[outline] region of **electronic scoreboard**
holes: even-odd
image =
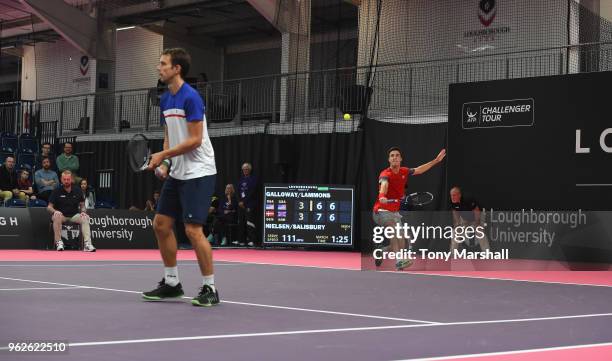
[[[354,190],[351,186],[317,185],[291,185],[265,184],[264,189],[264,201],[263,208],[264,226],[263,241],[264,245],[303,246],[330,246],[353,247],[353,212]]]

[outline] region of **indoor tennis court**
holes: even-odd
[[[68,342],[68,352],[55,355],[51,353],[21,355],[2,349],[2,360],[51,359],[74,360],[88,359],[95,360],[121,359],[138,360],[162,359],[269,360],[327,360],[352,359],[357,360],[444,359],[515,360],[587,358],[591,360],[606,360],[611,352],[612,286],[610,272],[472,272],[448,274],[428,274],[424,272],[361,272],[357,254],[316,252],[221,250],[215,254],[222,304],[212,308],[193,307],[189,301],[199,282],[197,264],[189,251],[179,252],[179,269],[186,292],[184,299],[164,302],[143,302],[139,294],[161,276],[156,251],[116,251],[88,254],[77,252],[52,253],[41,251],[1,251],[0,322],[3,326],[0,337],[3,341],[52,340]]]

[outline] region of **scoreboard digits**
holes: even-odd
[[[353,206],[354,192],[353,187],[324,185],[287,185],[267,184],[264,188],[264,245],[289,245],[304,246],[308,245],[353,247]]]

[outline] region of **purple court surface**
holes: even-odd
[[[595,347],[592,356],[611,351],[612,339],[612,287],[605,285],[588,285],[442,276],[435,275],[231,262],[216,262],[216,281],[222,300],[220,305],[210,308],[193,307],[189,302],[201,284],[197,263],[191,260],[179,261],[179,273],[186,295],[184,299],[164,302],[142,302],[139,292],[155,287],[163,272],[160,261],[0,261],[0,360],[297,360],[335,360],[464,359],[489,355],[520,354],[523,360],[548,359],[546,352],[530,353],[524,350],[550,350]],[[7,349],[8,342],[44,341],[67,341],[69,351],[62,353],[18,353]]]

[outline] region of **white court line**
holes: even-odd
[[[325,329],[271,332],[259,333],[237,334],[214,335],[183,337],[144,339],[121,340],[109,341],[89,342],[73,343],[68,346],[90,346],[105,345],[158,342],[196,340],[235,338],[263,336],[271,336],[301,334],[332,333],[342,332],[361,331],[396,329],[430,327],[489,324],[512,323],[555,320],[583,318],[604,317],[611,317],[612,313],[603,313],[599,314],[590,314],[547,317],[518,319],[474,321],[440,323],[426,323],[407,325],[381,326],[370,327],[348,328]],[[141,292],[88,286],[71,285],[51,282],[0,277],[0,279],[38,283],[80,287],[101,290],[130,293],[139,293]],[[336,313],[331,311],[323,311],[326,313]],[[362,317],[370,317],[367,315],[359,315]],[[5,347],[0,350],[8,349]]]
[[[402,328],[423,327],[444,326],[467,325],[491,324],[541,321],[599,317],[611,317],[612,313],[599,313],[595,314],[587,314],[575,315],[555,316],[531,318],[492,320],[470,321],[448,322],[439,322],[415,320],[409,322],[420,322],[420,324],[414,325],[382,326],[380,327]],[[51,282],[3,277],[0,277],[0,279],[37,283],[86,288],[98,290],[102,290],[127,293],[134,293],[139,294],[142,292],[127,290],[115,289],[98,287],[81,285],[75,285]],[[332,311],[303,309],[281,306],[264,305],[223,300],[222,303],[231,303],[258,306],[295,310],[345,315],[350,315],[369,318],[378,318],[384,316],[376,316],[356,314],[350,314]],[[370,329],[379,329],[379,327],[373,327]],[[182,298],[190,299],[190,297],[184,297]],[[395,319],[398,320],[405,320],[403,319]]]
[[[552,351],[597,347],[608,346],[612,346],[612,342],[608,342],[604,343],[586,344],[568,346],[564,346],[544,348],[529,349],[510,351],[493,352],[489,353],[470,354],[424,358],[397,360],[398,361],[428,361],[447,360],[467,358],[483,357],[518,354],[529,353]]]
[[[181,341],[219,339],[270,336],[305,334],[336,333],[344,332],[367,331],[429,327],[481,324],[508,323],[509,322],[528,322],[536,320],[566,319],[571,318],[581,318],[607,316],[612,316],[612,313],[605,314],[579,315],[542,318],[504,320],[476,321],[444,323],[429,324],[401,325],[364,327],[325,329],[318,329],[272,332],[231,334],[211,335],[180,337],[139,339],[119,340],[105,341],[85,342],[69,343],[70,347],[111,345],[124,344],[145,343]],[[9,348],[3,346],[0,350],[5,350]]]
[[[349,316],[366,318],[390,320],[426,324],[437,324],[437,322],[400,318],[372,315],[361,314],[340,312],[324,310],[300,308],[281,306],[250,303],[226,300],[222,300],[223,303],[261,307],[297,311],[330,314],[344,316]],[[0,277],[2,279],[16,281],[28,282],[54,285],[74,287],[119,292],[141,294],[141,291],[136,291],[116,289],[98,287],[82,285],[77,285],[51,282],[21,279],[4,277]],[[191,299],[191,297],[184,296],[183,299]]]
[[[76,289],[83,289],[84,287],[77,286],[74,286],[70,287],[58,287],[50,288],[52,287],[46,288],[47,287],[31,288],[0,288],[0,291],[14,291],[35,290],[55,290]]]
[[[69,347],[90,346],[111,345],[122,344],[145,343],[159,342],[180,341],[216,339],[238,338],[264,336],[296,335],[297,334],[309,334],[358,331],[381,330],[403,328],[406,326],[420,326],[418,325],[397,325],[393,326],[360,327],[350,328],[324,329],[299,330],[295,331],[266,332],[258,333],[229,334],[215,335],[181,337],[163,338],[140,339],[88,342],[69,343]],[[7,350],[9,347],[0,347],[0,350]]]
[[[400,318],[381,316],[367,315],[350,313],[331,311],[301,308],[269,305],[243,302],[231,301],[222,300],[223,303],[227,303],[241,305],[269,308],[300,311],[308,312],[325,313],[330,314],[347,316],[364,317],[379,319],[399,321],[419,323],[428,324],[438,324],[437,322]]]

